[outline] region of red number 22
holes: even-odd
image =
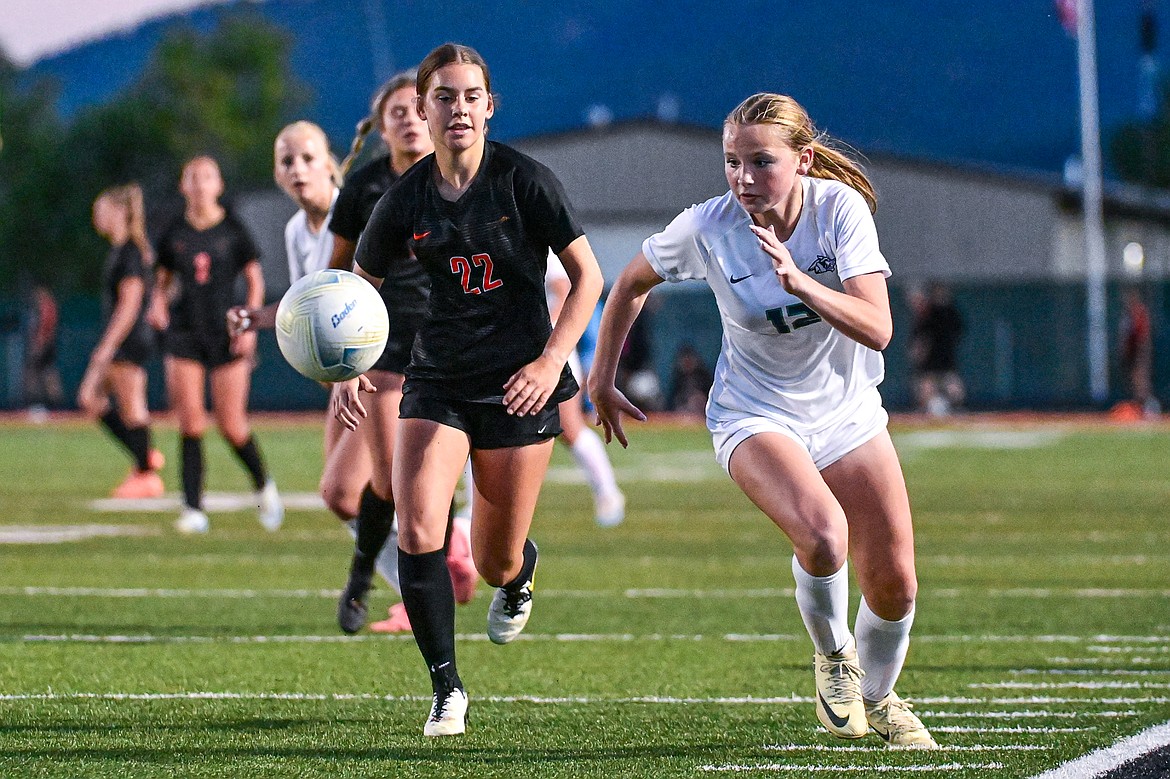
[[[503,281],[492,278],[493,264],[488,254],[474,254],[469,262],[467,258],[460,256],[455,256],[450,259],[451,272],[460,274],[460,281],[465,294],[477,294],[494,289],[503,285]],[[482,286],[472,284],[471,277],[472,266],[484,268]]]

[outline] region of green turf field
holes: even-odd
[[[655,777],[727,775],[816,776],[1029,777],[1170,718],[1170,430],[1027,424],[894,429],[915,507],[921,588],[914,642],[899,688],[946,749],[936,752],[890,752],[874,736],[844,744],[819,729],[812,707],[811,647],[792,600],[789,546],[715,466],[704,429],[649,426],[632,429],[632,449],[612,453],[629,500],[626,524],[606,531],[593,526],[589,495],[564,449],[558,447],[533,528],[542,553],[533,617],[521,641],[497,648],[483,636],[488,589],[458,611],[459,661],[472,703],[467,736],[435,741],[421,736],[430,687],[412,638],[340,635],[334,623],[334,604],[348,564],[349,539],[323,509],[290,509],[284,530],[269,536],[248,510],[213,514],[211,535],[184,539],[170,529],[176,512],[97,511],[94,504],[124,475],[127,460],[92,427],[77,424],[31,427],[8,422],[0,434],[0,777]],[[259,440],[283,492],[314,493],[322,458],[316,422],[259,422]],[[220,439],[207,436],[209,492],[245,492],[247,481]],[[175,431],[163,425],[156,436],[172,462],[164,474],[170,491],[178,487]],[[392,600],[385,586],[372,596],[371,613],[380,618]]]

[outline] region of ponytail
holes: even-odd
[[[355,134],[349,153],[342,162],[340,168],[342,176],[347,175],[353,163],[360,153],[368,136],[375,128],[383,130],[382,117],[386,102],[392,94],[405,87],[414,87],[416,83],[416,74],[414,70],[400,72],[394,75],[375,92],[370,105],[370,113],[356,124]]]
[[[859,164],[838,148],[843,146],[824,133],[817,131],[804,108],[789,96],[770,93],[758,93],[746,99],[728,115],[724,124],[735,126],[766,124],[778,127],[786,134],[788,147],[797,152],[807,147],[813,150],[813,162],[808,174],[813,177],[838,181],[856,190],[865,200],[871,213],[875,213],[877,206],[875,189]]]

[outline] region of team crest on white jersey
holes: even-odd
[[[809,266],[809,272],[816,274],[821,274],[829,272],[836,272],[837,268],[836,258],[818,254],[816,261]]]

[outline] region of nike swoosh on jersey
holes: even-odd
[[[424,239],[431,234],[430,230],[420,233],[413,233],[412,236],[414,241],[420,241]]]
[[[754,275],[755,274],[748,274],[743,276],[738,277],[734,276],[734,275],[730,277],[730,284],[736,284]]]

